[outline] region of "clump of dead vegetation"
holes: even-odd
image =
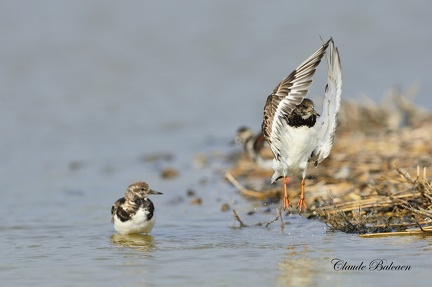
[[[343,102],[339,116],[339,124],[334,146],[329,157],[316,168],[309,167],[305,191],[308,208],[307,216],[320,219],[333,229],[370,236],[423,234],[428,235],[432,234],[432,192],[430,171],[432,163],[432,113],[421,109],[413,105],[411,100],[413,92],[402,93],[395,89],[389,95],[384,103],[378,104],[368,100],[360,102]],[[242,154],[236,162],[234,167],[226,172],[226,177],[244,196],[261,200],[269,198],[279,198],[283,195],[281,185],[268,185],[272,170],[261,170]],[[290,186],[292,202],[295,202],[300,190],[299,179],[293,178]]]

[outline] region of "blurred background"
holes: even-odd
[[[25,189],[30,181],[34,187],[43,177],[45,181],[63,175],[70,162],[128,161],[145,153],[168,152],[180,157],[186,157],[209,139],[229,140],[241,124],[259,129],[262,118],[262,109],[267,96],[278,82],[320,46],[321,36],[325,40],[332,36],[340,50],[344,76],[343,98],[360,100],[364,95],[379,102],[388,91],[396,86],[404,90],[415,84],[419,88],[415,102],[427,108],[432,106],[430,94],[432,83],[430,79],[432,33],[429,13],[430,3],[426,1],[382,3],[373,1],[341,4],[338,0],[321,3],[298,3],[276,0],[271,4],[258,1],[222,1],[206,2],[189,0],[180,2],[60,1],[1,1],[0,6],[0,98],[0,131],[2,135],[0,153],[0,172],[3,189]],[[319,93],[324,85],[315,85]],[[67,186],[79,184],[70,181]]]
[[[154,201],[168,204],[177,194],[197,185],[199,181],[212,175],[212,170],[204,171],[197,168],[193,160],[197,154],[227,151],[238,127],[246,125],[259,130],[262,119],[262,111],[266,98],[281,79],[319,48],[323,40],[333,37],[340,52],[343,70],[343,99],[363,101],[367,97],[380,103],[391,88],[398,87],[403,91],[416,87],[415,104],[432,109],[431,55],[432,36],[431,1],[366,1],[349,3],[338,1],[133,1],[0,1],[0,192],[6,217],[2,229],[11,231],[9,239],[14,237],[12,228],[30,229],[52,217],[71,227],[87,222],[88,218],[71,216],[70,211],[86,213],[98,228],[107,234],[113,230],[109,224],[110,205],[122,195],[129,184],[137,180],[147,180],[152,187],[167,194]],[[159,175],[164,166],[171,166],[180,171],[181,176],[173,181],[163,181]],[[325,76],[315,84],[312,93],[320,96],[324,87]],[[178,210],[170,211],[167,207],[165,214],[167,223],[171,211],[174,217]],[[218,195],[228,200],[232,197],[220,191]]]

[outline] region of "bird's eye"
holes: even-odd
[[[144,188],[139,189],[142,191],[144,191]]]

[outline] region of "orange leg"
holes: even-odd
[[[284,210],[289,210],[291,206],[288,195],[287,186],[287,185],[290,181],[290,179],[286,177],[283,178],[284,192]]]
[[[303,212],[302,211],[302,208],[307,209],[307,205],[306,205],[304,193],[305,180],[303,177],[301,184],[301,193],[297,206],[298,209],[299,207],[299,213]]]

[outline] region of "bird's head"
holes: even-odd
[[[156,195],[161,194],[163,193],[151,189],[147,183],[141,181],[131,184],[127,189],[126,194],[126,198],[131,200],[135,200],[139,198],[143,198],[148,196],[149,195]]]
[[[298,105],[297,105],[293,112],[294,113],[299,116],[303,118],[303,119],[307,119],[311,117],[312,116],[320,116],[315,110],[313,101],[307,98],[306,98]]]
[[[251,129],[247,127],[242,127],[238,129],[235,139],[235,143],[238,144],[244,145],[250,138],[255,136],[256,135],[254,131]]]

